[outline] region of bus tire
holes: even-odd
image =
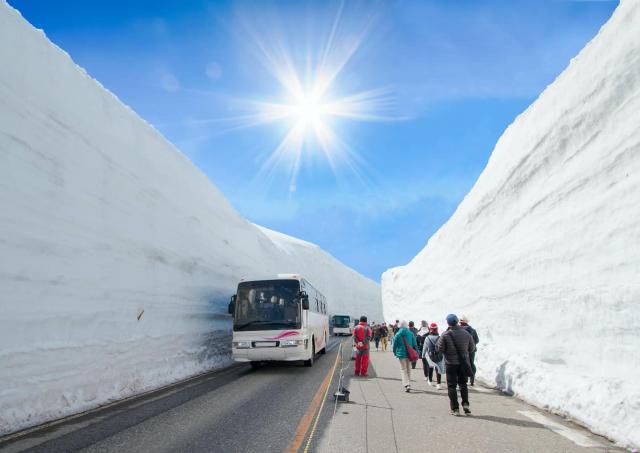
[[[260,368],[261,363],[256,361],[251,361],[250,363],[252,370],[256,370]]]
[[[314,363],[315,355],[315,341],[316,340],[312,339],[312,351],[310,359],[304,361],[304,366],[307,367],[312,367]]]

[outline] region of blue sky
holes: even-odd
[[[603,25],[617,6],[617,1],[503,0],[336,2],[283,1],[279,2],[135,1],[81,1],[9,0],[25,17],[71,55],[75,61],[165,135],[201,169],[243,215],[254,222],[317,243],[339,259],[377,281],[386,268],[406,264],[449,217],[477,179],[502,131],[544,90]],[[313,80],[318,55],[328,47],[336,61],[351,51],[327,92],[328,100],[358,93],[383,93],[366,107],[373,118],[322,117],[341,142],[333,168],[316,139],[304,138],[294,181],[289,153],[279,166],[268,167],[269,157],[292,127],[292,118],[249,126],[249,102],[283,103],[289,92],[272,74],[288,60],[303,82]],[[274,58],[265,66],[265,56]]]

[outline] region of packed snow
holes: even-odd
[[[482,338],[477,359],[479,377],[539,406],[572,417],[596,431],[627,445],[640,445],[640,239],[640,1],[623,0],[607,24],[533,104],[510,125],[499,140],[482,175],[448,222],[429,240],[425,248],[406,266],[390,269],[382,275],[383,307],[386,319],[405,318],[441,323],[448,312],[467,314]]]
[[[331,312],[367,313],[380,319],[382,311],[379,285],[348,268],[315,245],[258,227],[241,217],[203,174],[162,136],[73,63],[71,59],[4,2],[0,3],[0,280],[0,435],[148,390],[230,363],[230,318],[225,311],[239,279],[288,273],[301,273],[327,296]]]

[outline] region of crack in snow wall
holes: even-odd
[[[497,144],[485,170],[450,220],[429,240],[427,246],[406,266],[390,269],[382,275],[384,318],[426,319],[443,325],[447,312],[466,313],[482,338],[477,359],[480,377],[535,404],[569,416],[626,445],[640,445],[640,387],[637,381],[640,371],[640,293],[640,1],[623,1],[607,24],[534,103],[509,126]]]
[[[345,266],[315,245],[255,226],[241,217],[202,173],[155,130],[90,77],[2,0],[0,4],[0,232],[0,435],[148,390],[229,363],[230,323],[225,307],[240,277],[267,277],[282,273],[302,273],[328,297],[330,311],[381,317],[380,286]]]

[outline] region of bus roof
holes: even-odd
[[[280,279],[299,280],[305,279],[299,274],[278,274],[275,276],[266,276],[258,278],[242,278],[239,282],[255,281],[276,280]]]

